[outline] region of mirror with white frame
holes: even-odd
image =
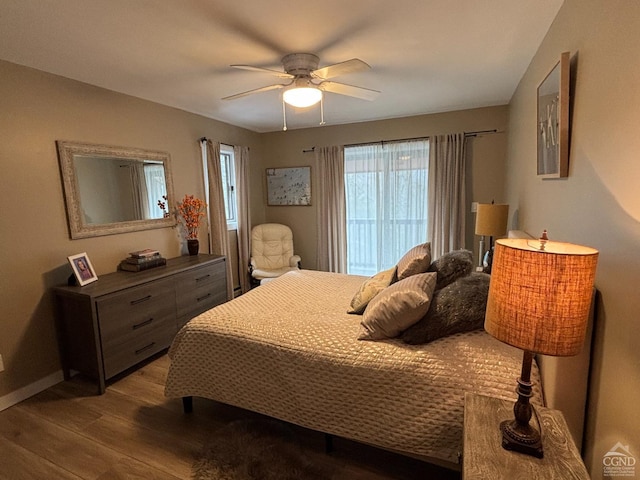
[[[166,152],[133,148],[62,141],[57,141],[57,146],[63,183],[71,239],[91,237],[173,226],[176,219],[168,212],[174,201],[170,157]]]

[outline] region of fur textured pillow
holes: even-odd
[[[401,337],[404,342],[410,344],[424,344],[449,335],[483,328],[490,279],[490,275],[478,272],[474,272],[467,276],[458,279],[444,288],[435,292],[429,310],[423,318],[403,332]]]
[[[439,290],[452,283],[459,278],[467,276],[473,269],[473,256],[471,251],[465,250],[456,250],[447,253],[431,263],[427,270],[429,272],[437,272],[437,279],[436,290]]]

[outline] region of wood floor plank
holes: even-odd
[[[53,478],[61,480],[79,480],[83,478],[72,473],[47,460],[41,456],[18,444],[11,438],[0,435],[0,480],[22,480],[45,479]],[[4,422],[6,409],[0,416],[1,420],[0,425]]]
[[[169,473],[157,469],[129,458],[123,458],[120,462],[112,466],[113,467],[95,480],[176,480],[185,479],[191,477],[177,477]]]
[[[186,441],[176,438],[172,432],[161,433],[115,417],[105,416],[93,424],[84,434],[96,442],[121,453],[140,459],[144,459],[144,463],[181,478],[188,478],[194,461],[201,450],[202,446],[198,441]]]
[[[86,437],[47,421],[42,421],[28,412],[19,405],[3,412],[0,427],[0,435],[41,457],[83,478],[97,478],[114,464],[119,462],[124,454],[110,449],[105,449],[103,445],[88,441]]]
[[[103,415],[102,410],[95,410],[79,407],[77,402],[71,401],[68,396],[61,395],[54,387],[38,394],[22,402],[19,406],[27,411],[44,419],[73,430],[79,431],[85,428]]]

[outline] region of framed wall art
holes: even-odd
[[[568,176],[569,151],[569,94],[570,56],[569,52],[564,52],[558,62],[540,84],[537,90],[537,175],[543,178],[560,178]]]
[[[266,168],[267,188],[267,204],[270,206],[311,206],[311,167],[306,166],[302,167],[280,168]]]

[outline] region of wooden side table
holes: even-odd
[[[536,407],[543,425],[542,438],[545,457],[541,459],[504,449],[501,444],[502,438],[499,425],[501,421],[513,418],[513,402],[475,394],[467,393],[465,397],[463,446],[463,480],[509,479],[521,478],[547,480],[558,479],[590,479],[588,474],[566,424],[564,417],[560,411],[541,407]],[[535,414],[531,421],[535,423]]]

